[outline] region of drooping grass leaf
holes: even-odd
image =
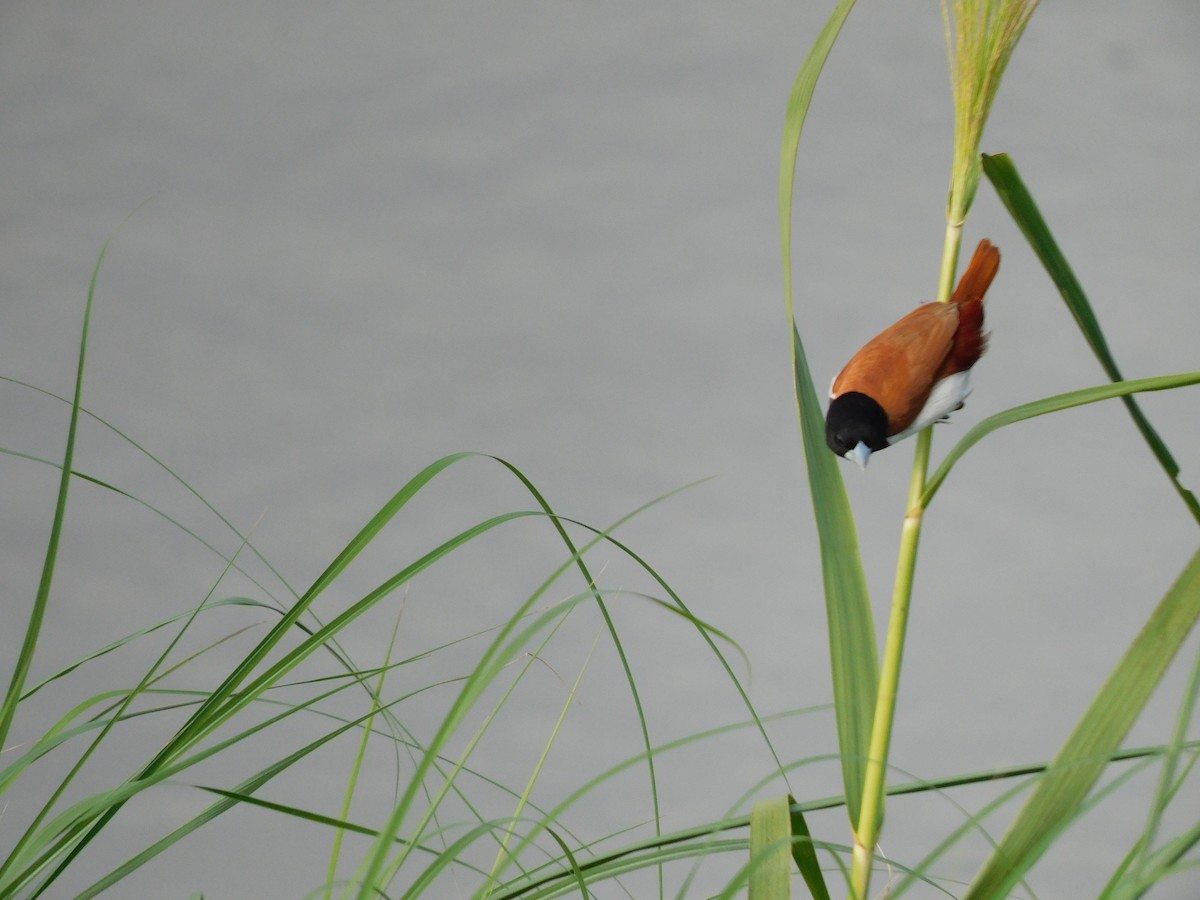
[[[922,505],[926,507],[956,462],[973,446],[988,434],[1002,427],[1027,419],[1083,405],[1136,393],[1166,390],[1200,383],[1200,371],[1169,376],[1160,376],[1101,385],[1057,395],[1021,405],[993,415],[973,426],[951,450],[928,481],[922,499]]]
[[[1073,271],[1057,244],[1032,196],[1019,176],[1015,165],[1007,154],[987,155],[982,156],[983,169],[1053,281],[1086,340],[1108,377],[1114,381],[1124,380],[1089,301]],[[1200,505],[1194,493],[1184,488],[1179,479],[1180,467],[1133,397],[1127,396],[1123,400],[1136,426],[1194,518],[1200,523]]]
[[[1067,825],[1107,766],[1152,694],[1200,613],[1200,554],[1198,550],[1132,643],[1050,766],[1044,777],[968,890],[965,898],[976,900],[1007,897],[1014,884],[1037,862],[1053,836]]]
[[[780,169],[779,213],[787,315],[792,328],[793,360],[799,417],[813,508],[819,534],[837,722],[848,813],[852,824],[858,820],[878,679],[878,652],[869,595],[861,560],[854,518],[835,456],[825,447],[823,418],[794,313],[791,262],[791,218],[796,161],[801,133],[820,72],[854,2],[843,0],[836,7],[801,68],[791,92],[786,113]]]

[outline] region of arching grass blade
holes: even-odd
[[[1019,176],[1015,165],[1007,154],[987,155],[982,156],[983,169],[1050,276],[1096,357],[1111,380],[1120,382],[1124,379],[1109,348],[1096,316],[1079,282],[1053,236],[1030,193]],[[1127,395],[1123,400],[1136,426],[1194,518],[1200,523],[1200,505],[1194,493],[1184,488],[1179,479],[1180,467],[1133,397]]]
[[[814,386],[794,314],[791,262],[791,217],[796,161],[801,133],[820,72],[854,2],[843,0],[835,8],[801,68],[791,92],[786,113],[780,168],[780,226],[787,314],[793,333],[793,361],[799,418],[815,519],[819,534],[837,722],[848,813],[852,824],[858,819],[878,681],[878,652],[869,595],[861,560],[855,522],[835,456],[824,446],[821,404]]]

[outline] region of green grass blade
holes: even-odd
[[[830,17],[801,68],[791,92],[786,113],[780,168],[779,214],[787,314],[793,335],[793,359],[800,424],[814,513],[819,534],[829,634],[834,696],[848,812],[852,825],[858,817],[878,681],[878,651],[869,596],[851,507],[834,455],[825,448],[821,404],[814,386],[794,314],[791,261],[791,219],[796,160],[802,130],[820,72],[854,2],[841,0]]]
[[[524,617],[540,596],[540,592],[530,597],[499,633],[463,684],[462,689],[448,710],[407,785],[403,795],[393,809],[388,821],[360,866],[362,877],[356,877],[359,897],[373,896],[405,862],[408,852],[389,863],[389,848],[413,807],[418,788],[423,783],[436,757],[448,743],[484,691],[510,662],[519,655],[532,637],[585,600],[592,599],[590,591],[556,604],[527,624]],[[473,744],[463,752],[429,807],[419,813],[407,846],[420,844],[427,825],[453,780],[465,766]]]
[[[1174,389],[1200,383],[1200,371],[1112,383],[1065,393],[1035,401],[992,415],[971,428],[951,450],[928,481],[922,499],[922,506],[927,506],[957,461],[972,447],[990,433],[1002,427],[1031,418],[1079,406],[1136,393]]]
[[[808,887],[813,900],[831,900],[817,856],[811,833],[802,810],[789,795],[792,842],[792,856]]]
[[[571,556],[560,571],[564,571],[568,565],[576,568],[591,592],[619,659],[638,721],[644,748],[649,751],[652,745],[648,722],[636,679],[623,642],[601,593],[579,550],[571,539],[564,526],[565,520],[557,515],[543,495],[517,467],[498,457],[491,457],[511,472],[531,494],[552,523]],[[661,812],[657,772],[653,755],[648,752],[646,762],[649,791],[656,832],[661,831]],[[605,533],[610,532],[649,505],[636,510],[609,527]],[[660,895],[662,892],[662,882],[660,877]]]
[[[515,830],[522,817],[556,740],[560,734],[568,712],[574,704],[584,676],[593,657],[599,641],[599,634],[594,641],[566,697],[555,723],[513,812],[510,817],[510,823],[504,832],[488,879],[494,882],[498,873],[502,871],[506,862],[511,858],[511,846]],[[528,662],[532,663],[532,656]]]
[[[855,521],[835,455],[824,446],[822,418],[798,333],[795,337],[795,369],[806,458],[814,514],[818,528],[829,637],[834,697],[847,807],[852,823],[857,821],[865,773],[879,676],[878,650],[869,593],[861,560]]]
[[[85,407],[80,407],[81,415],[93,421],[118,438],[152,463],[200,503],[237,539],[245,542],[247,551],[262,563],[294,599],[299,596],[279,571],[258,550],[239,529],[195,488],[162,460],[140,443],[105,419]],[[73,475],[116,493],[144,507],[182,530],[195,540],[219,556],[223,555],[216,548],[167,514],[132,494],[113,485],[76,470]],[[63,403],[70,405],[72,401],[53,392],[21,380],[6,376],[0,375],[0,381],[11,384]],[[2,452],[58,467],[57,463],[9,450],[1,447]],[[267,593],[272,593],[247,573],[239,569],[242,574]]]
[[[228,716],[230,710],[222,708],[272,650],[284,637],[321,592],[332,582],[416,494],[446,468],[473,454],[457,453],[442,458],[427,466],[400,489],[368,522],[346,546],[306,592],[209,697],[172,740],[147,767],[143,775],[163,764]],[[245,704],[255,692],[251,691],[229,705],[234,708]],[[459,543],[465,542],[473,532],[469,530],[455,539]],[[323,641],[310,639],[308,647],[318,646]],[[319,633],[336,631],[327,626]],[[295,659],[297,655],[294,650],[287,659]],[[446,552],[446,544],[435,553]]]
[[[575,877],[581,897],[586,898],[589,894],[585,880],[579,862],[567,843],[552,829],[546,829],[548,833],[560,848],[571,872]]]
[[[348,819],[362,772],[363,764],[367,754],[375,719],[378,713],[385,681],[390,672],[399,632],[403,606],[397,613],[389,643],[384,658],[384,663],[378,675],[375,689],[371,696],[371,717],[366,720],[352,764],[343,797],[341,812],[342,819]],[[326,900],[332,900],[332,885],[335,880],[343,844],[344,832],[339,829],[334,833],[327,872],[327,886],[325,894]]]
[[[1167,593],[1143,629],[1117,665],[998,846],[975,879],[966,896],[970,900],[1005,897],[1018,880],[1033,866],[1045,849],[1048,840],[1071,820],[1146,704],[1200,613],[1200,554],[1198,550]]]
[[[722,667],[756,725],[758,731],[778,768],[778,774],[786,781],[785,768],[752,702],[725,655],[716,644],[714,637],[729,643],[739,652],[743,652],[727,635],[696,617],[669,584],[645,559],[612,535],[613,531],[641,511],[677,492],[673,491],[624,516],[605,529],[600,530],[579,521],[555,515],[523,476],[514,470],[554,521],[560,525],[571,524],[595,535],[588,546],[601,539],[626,555],[659,585],[670,599],[670,603],[645,595],[629,592],[629,596],[642,596],[690,622]],[[610,617],[604,615],[605,620],[630,682],[639,721],[644,722],[640,702],[630,669],[621,650],[621,644]],[[656,756],[648,742],[643,757],[650,778],[651,796],[656,831],[659,820],[656,779],[653,761]],[[569,566],[578,565],[582,574],[586,573],[580,557],[587,547],[576,550],[565,531],[559,531],[573,557],[551,577],[543,589]],[[519,856],[541,829],[540,825],[531,831],[513,852],[514,857]],[[649,741],[648,727],[642,724],[643,741]],[[557,818],[555,813],[546,816],[546,822]],[[595,590],[589,573],[586,582]],[[600,605],[603,615],[607,606]]]
[[[1015,221],[1029,242],[1056,286],[1084,336],[1109,378],[1114,381],[1124,380],[1086,295],[1009,156],[1005,154],[991,156],[984,154],[983,169]],[[1136,426],[1194,518],[1200,523],[1200,505],[1194,493],[1184,488],[1178,478],[1180,467],[1133,397],[1124,397],[1124,402]]]
[[[786,292],[791,313],[791,215],[797,154],[802,130],[821,71],[836,40],[854,4],[854,0],[840,0],[816,40],[798,74],[790,93],[785,118],[780,168],[780,222]]]
[[[790,797],[784,795],[761,800],[754,804],[750,817],[750,850],[751,870],[749,888],[749,900],[790,900],[791,895],[790,884],[792,860],[790,851],[791,835]]]
[[[94,267],[87,292],[79,348],[74,395],[71,405],[68,433],[52,525],[41,576],[19,654],[0,710],[0,748],[4,747],[31,667],[49,599],[65,515],[73,462],[80,411],[91,315],[100,271],[105,257],[116,234],[114,233],[103,245]]]
[[[1200,861],[1195,860],[1185,861],[1183,857],[1200,845],[1200,824],[1196,824],[1180,835],[1168,841],[1151,856],[1140,883],[1135,885],[1135,892],[1131,896],[1139,897],[1144,895],[1158,882],[1171,875],[1200,867]]]
[[[246,806],[252,806],[266,811],[288,816],[314,824],[328,827],[332,829],[369,837],[376,837],[379,831],[344,818],[336,818],[307,809],[263,799],[250,794],[209,785],[192,785],[199,790],[204,791]],[[448,861],[452,865],[460,867],[481,876],[486,876],[486,871],[464,859],[456,858]],[[476,823],[486,826],[487,830],[503,827],[508,820],[502,819],[487,823]],[[422,851],[434,857],[443,855],[438,849],[422,847]],[[395,839],[399,844],[402,839]]]

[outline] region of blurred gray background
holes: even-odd
[[[240,528],[299,591],[406,480],[446,452],[478,449],[513,461],[563,514],[603,527],[651,499],[697,479],[717,476],[654,507],[620,531],[702,618],[729,633],[751,658],[750,695],[763,715],[830,700],[820,572],[794,409],[776,229],[779,146],[786,95],[831,3],[136,3],[72,4],[42,0],[1,6],[0,373],[69,396],[88,281],[100,247],[129,213],[99,276],[84,404],[155,454]],[[1022,424],[988,438],[959,465],[927,516],[892,761],[919,778],[1050,758],[1132,637],[1197,546],[1197,530],[1116,402]],[[1181,0],[1151,4],[1053,2],[1037,12],[1007,74],[983,147],[1012,154],[1090,295],[1127,377],[1197,369],[1196,235],[1200,221],[1200,7]],[[800,151],[795,228],[798,315],[819,386],[873,333],[934,293],[953,127],[939,5],[861,3],[824,72]],[[43,677],[94,648],[199,603],[222,575],[222,560],[147,509],[77,481],[34,678]],[[1005,254],[988,312],[993,341],[970,402],[935,438],[935,459],[976,420],[1012,405],[1104,380],[1045,275],[985,183],[966,231],[966,252],[987,235]],[[563,557],[546,522],[525,522],[488,536],[415,581],[345,639],[363,665],[381,663],[400,607],[399,656],[503,622]],[[240,808],[136,873],[119,896],[297,897],[323,881],[329,832]],[[745,717],[727,679],[687,625],[632,596],[613,600],[658,742]],[[512,475],[488,460],[468,460],[440,476],[321,601],[326,618],[444,538],[495,512],[532,506]],[[603,638],[535,798],[546,804],[641,747],[612,647]],[[3,669],[7,679],[36,589],[58,481],[54,468],[3,455]],[[520,789],[600,626],[581,610],[472,763]],[[753,736],[706,743],[661,763],[667,828],[714,820],[772,770],[770,757]],[[1154,772],[1142,775],[1052,852],[1029,881],[1040,897],[1085,897],[1101,886],[1143,822]],[[278,745],[214,765],[129,805],[58,894],[78,890],[210,801],[187,784],[230,784],[282,753]],[[239,541],[153,462],[92,421],[82,424],[76,467],[140,497],[231,554]],[[913,448],[909,443],[847,472],[882,630]],[[44,692],[19,720],[11,741],[30,741],[81,697],[134,682],[165,644],[157,638]],[[26,388],[0,382],[0,446],[47,459],[61,457],[68,408]],[[882,849],[910,864],[963,819],[951,801],[934,798],[893,803]],[[336,815],[354,747],[346,742],[262,795]],[[1193,489],[1200,458],[1200,391],[1144,398]],[[592,839],[650,818],[643,777],[630,776],[573,818]],[[200,625],[213,638],[262,622],[177,675],[175,685],[213,684],[270,621],[244,612]],[[827,711],[772,727],[785,761],[836,752]],[[127,755],[109,752],[71,798],[128,773],[172,727],[131,726]],[[69,758],[50,761],[7,797],[0,842],[8,845]],[[1177,665],[1129,744],[1166,739],[1186,665]],[[394,676],[396,691],[467,670],[481,643]],[[354,813],[366,825],[386,819],[393,775],[384,753]],[[798,769],[791,786],[801,800],[840,793],[838,769],[828,761]],[[653,592],[655,585],[612,551],[594,559],[606,588]],[[979,838],[945,859],[938,873],[967,879],[987,849]],[[411,708],[412,726],[427,737],[449,690]],[[816,817],[819,838],[849,840],[843,816]],[[241,578],[225,578],[214,595],[267,595]],[[715,888],[740,859],[699,878],[694,896]],[[1155,896],[1195,897],[1197,885],[1177,878]],[[251,560],[246,564],[282,602],[287,593]],[[953,798],[975,808],[993,793],[971,789]],[[548,600],[579,591],[578,578],[555,585]]]

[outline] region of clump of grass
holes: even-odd
[[[243,533],[187,487],[239,542],[235,552],[224,553],[179,521],[122,489],[74,468],[80,420],[93,416],[82,403],[89,328],[106,245],[90,281],[73,399],[40,396],[69,408],[71,425],[61,463],[0,449],[33,464],[57,465],[61,474],[43,575],[4,701],[0,730],[7,738],[12,725],[57,682],[72,680],[86,691],[94,664],[166,636],[165,643],[126,687],[99,692],[55,715],[52,727],[5,750],[0,768],[0,797],[66,758],[65,770],[25,820],[10,811],[4,819],[5,846],[0,849],[0,897],[59,895],[70,878],[74,897],[92,897],[110,889],[239,805],[253,807],[297,825],[327,829],[331,848],[316,895],[373,897],[385,892],[480,897],[556,896],[586,883],[648,875],[661,892],[667,866],[746,849],[747,814],[739,809],[683,832],[663,833],[657,770],[659,759],[694,745],[748,730],[765,746],[775,779],[788,776],[743,685],[737,645],[724,632],[696,618],[664,578],[613,533],[670,493],[599,530],[560,515],[516,465],[474,453],[454,453],[427,466],[384,503],[305,591],[292,591]],[[54,644],[43,633],[71,490],[81,483],[139,503],[222,558],[223,570],[194,609],[139,628],[30,685],[37,647]],[[582,659],[540,744],[529,740],[529,775],[515,788],[489,777],[475,762],[486,736],[506,726],[506,710],[561,634],[588,609],[599,619],[600,632],[619,661],[624,683],[607,694],[632,708],[643,750],[597,774],[582,774],[577,788],[547,802],[539,797],[542,772],[557,749],[591,656]],[[425,571],[451,562],[469,545],[516,523],[538,520],[561,547],[564,558],[502,623],[398,659],[395,629],[371,665],[357,660],[339,643],[351,625],[375,613]],[[656,743],[641,698],[643,677],[609,608],[616,602],[664,609],[703,646],[745,708],[744,720],[665,743]],[[531,506],[483,519],[414,557],[324,621],[315,609],[361,555],[435,481],[471,459],[486,461],[524,487]],[[100,838],[122,842],[128,804],[163,784],[185,782],[214,761],[255,751],[269,756],[255,771],[229,784],[195,782],[192,789],[212,799],[206,808],[145,846],[126,848],[127,859],[107,871],[94,871],[84,851]],[[334,745],[347,746],[343,797],[337,815],[313,809],[303,794],[283,801],[261,796],[285,774],[303,768]],[[570,820],[584,804],[632,771],[643,773],[628,807],[639,836],[610,835],[600,843],[581,836]],[[244,653],[224,658],[216,684],[188,683],[196,659],[221,656],[258,626],[231,624],[224,636],[197,649],[184,649],[201,621],[246,610],[269,617],[265,630]],[[394,798],[383,821],[368,824],[354,820],[355,799],[364,791],[363,764],[381,743],[395,760]],[[160,737],[136,745],[129,778],[97,782],[95,761],[105,749],[122,741],[133,724]],[[629,561],[650,583],[644,591],[607,589],[592,573],[588,559],[602,547]],[[408,707],[434,691],[448,695],[431,737],[409,724]],[[424,684],[411,671],[432,657],[448,656],[459,675]],[[236,572],[264,596],[221,596],[222,583]],[[245,565],[254,556],[286,589],[281,601]],[[294,727],[301,720],[322,722],[318,735],[296,742]],[[572,575],[582,588],[556,600]],[[508,812],[495,813],[497,794]],[[8,379],[14,390],[33,387]]]

